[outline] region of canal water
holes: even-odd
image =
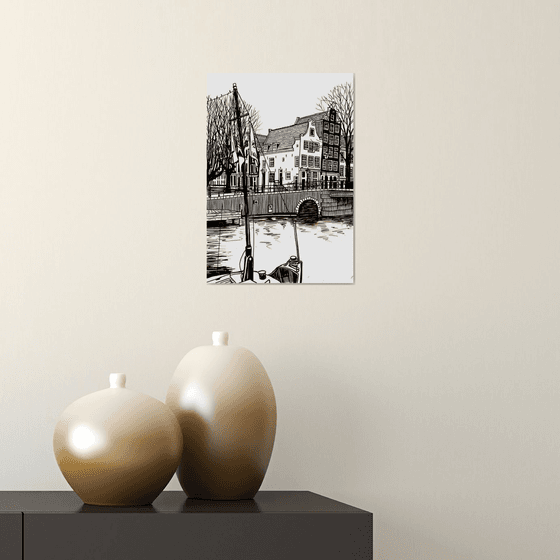
[[[303,276],[302,283],[354,283],[353,244],[353,217],[335,219],[321,219],[314,223],[296,222],[300,256],[303,263]],[[269,273],[280,264],[285,263],[292,255],[296,255],[295,233],[292,220],[284,217],[255,218],[251,224],[251,233],[255,271],[264,270]],[[208,227],[207,232],[207,277],[226,272],[240,270],[245,243],[245,227],[243,223],[239,225],[231,225],[219,227]]]

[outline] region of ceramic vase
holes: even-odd
[[[247,349],[228,345],[228,334],[224,332],[213,332],[213,346],[204,346],[193,349],[182,360],[173,375],[167,395],[166,402],[178,419],[183,436],[183,453],[177,473],[181,486],[189,498],[224,500],[252,499],[262,484],[272,452],[276,430],[276,403],[272,384],[263,366],[257,357]]]
[[[182,451],[182,434],[174,414],[164,403],[156,399],[125,387],[126,375],[120,374],[110,374],[110,388],[95,392],[79,399],[70,405],[62,414],[55,428],[53,443],[56,460],[64,477],[75,492],[86,504],[111,506],[149,505],[164,489],[177,469]]]

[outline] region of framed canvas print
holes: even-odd
[[[207,74],[207,284],[352,284],[354,280],[353,242],[354,226],[354,74],[302,73],[298,74]]]

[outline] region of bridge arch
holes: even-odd
[[[296,206],[295,211],[295,215],[299,215],[300,208],[305,202],[310,201],[314,202],[317,207],[318,215],[320,218],[322,211],[321,204],[320,200],[318,200],[315,198],[310,196],[300,200]]]

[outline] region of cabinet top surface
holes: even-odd
[[[308,491],[259,491],[253,500],[221,501],[190,499],[181,491],[164,491],[151,505],[136,507],[111,507],[87,505],[72,491],[0,491],[0,513],[166,513],[324,513],[370,513],[354,507]]]

